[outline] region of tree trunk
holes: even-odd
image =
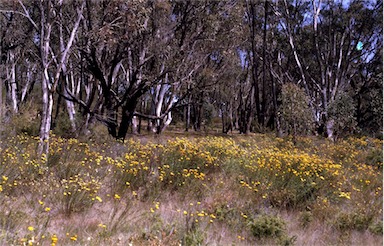
[[[36,65],[37,64],[33,64],[31,68],[31,66],[29,62],[27,60],[27,67],[26,82],[24,87],[22,88],[21,93],[20,103],[21,103],[25,102],[28,96],[32,91],[34,86],[35,81],[34,81],[33,77]]]
[[[69,122],[70,120],[71,129],[72,133],[75,133],[76,131],[76,124],[75,120],[76,114],[75,106],[73,102],[73,101],[68,100],[65,98],[70,98],[70,96],[68,92],[68,90],[74,89],[74,83],[73,83],[69,83],[69,75],[71,75],[71,78],[72,82],[73,82],[73,74],[68,74],[65,65],[62,72],[63,78],[63,79],[65,82],[63,86],[63,94],[65,102],[66,109],[68,114]],[[76,94],[72,91],[71,92],[72,94]]]
[[[267,40],[267,30],[268,10],[268,1],[264,0],[264,12],[263,41],[263,50],[262,54],[263,58],[263,62],[262,81],[262,92],[261,113],[260,118],[261,120],[260,124],[263,128],[265,127],[266,113],[266,74],[267,70],[266,63]]]
[[[254,105],[252,94],[254,94],[251,92],[249,95],[249,103],[245,105],[248,105],[245,111],[246,118],[245,119],[245,127],[244,132],[245,134],[249,134],[251,131],[251,127],[253,119],[253,114],[252,105]],[[255,88],[253,88],[252,91],[255,90]]]
[[[2,122],[1,122],[3,118],[3,84],[2,75],[2,71],[0,71],[0,126]],[[1,127],[0,130],[2,130]]]
[[[53,106],[53,96],[49,88],[48,68],[46,67],[43,72],[42,87],[43,105],[41,114],[40,137],[40,142],[38,150],[39,154],[44,154],[48,155],[49,149],[49,139],[51,127],[52,114]]]
[[[41,116],[40,135],[40,143],[38,147],[38,151],[40,155],[44,153],[44,154],[48,155],[49,147],[49,136],[51,128],[52,113],[53,107],[53,97],[51,89],[49,73],[49,62],[48,60],[50,47],[51,23],[47,23],[48,17],[50,13],[50,4],[45,2],[46,6],[43,6],[44,3],[40,3],[41,18],[40,27],[40,36],[42,40],[40,42],[40,56],[42,68],[42,80],[41,85],[43,101]],[[47,9],[44,8],[47,7]]]
[[[256,33],[256,20],[255,15],[256,17],[255,7],[253,2],[250,2],[251,18],[252,18],[251,23],[251,37],[252,61],[252,78],[254,89],[255,106],[256,110],[256,114],[258,121],[259,124],[263,123],[262,122],[262,118],[260,106],[260,100],[259,96],[260,92],[259,93],[258,74],[258,63],[256,55],[256,45],[255,41]],[[253,108],[252,105],[251,108]]]
[[[76,124],[75,120],[76,112],[75,107],[73,102],[69,100],[65,100],[66,107],[69,119],[71,126],[72,133],[75,133],[76,131]],[[66,89],[64,89],[63,95],[68,98],[70,97]]]
[[[133,123],[132,121],[138,100],[136,99],[140,96],[139,95],[135,95],[135,96],[127,100],[122,110],[122,116],[119,127],[118,133],[116,137],[118,139],[125,140],[126,135],[128,131],[129,126]],[[133,126],[136,127],[137,125]],[[137,122],[134,123],[137,124]],[[137,130],[137,129],[138,128],[134,129]]]
[[[278,111],[277,96],[276,82],[272,75],[273,74],[270,74],[272,85],[273,106],[274,108],[274,116],[276,132],[277,137],[281,137],[282,136],[282,132],[280,123],[280,119]],[[273,69],[270,69],[270,73],[272,73],[271,70]]]
[[[326,128],[327,138],[333,141],[334,141],[334,120],[330,119],[328,119],[326,123]]]
[[[191,95],[188,96],[188,97],[186,109],[186,114],[185,123],[186,123],[185,127],[185,131],[188,132],[190,127],[191,111],[191,104],[190,106],[191,100]]]
[[[233,106],[232,99],[229,106],[229,125],[227,130],[228,131],[226,132],[231,131],[232,134],[232,132],[234,127],[233,114]]]
[[[131,122],[132,120],[132,134],[136,135],[140,132],[138,132],[139,126],[139,121],[137,116],[133,116]],[[125,136],[124,137],[125,139]]]
[[[9,59],[8,57],[9,65],[8,75],[7,92],[8,103],[11,107],[13,115],[14,114],[18,113],[18,108],[17,91],[16,72],[16,65],[14,51],[10,50],[12,51],[9,51]]]
[[[220,114],[221,113],[222,129],[222,133],[227,133],[226,130],[227,123],[226,122],[226,112],[225,105],[222,104],[221,107],[220,111],[221,110]]]

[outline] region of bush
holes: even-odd
[[[251,231],[253,235],[254,236],[260,239],[261,238],[272,238],[281,239],[282,237],[286,235],[286,225],[285,221],[278,217],[269,215],[263,215],[255,219],[250,223]]]
[[[369,228],[368,228],[371,233],[378,235],[383,235],[383,225],[382,221],[380,221],[376,223],[370,225]]]
[[[304,90],[292,83],[288,83],[283,85],[282,89],[281,102],[282,103],[278,110],[281,118],[281,123],[282,129],[292,135],[293,135],[295,141],[295,136],[299,134],[305,134],[311,129],[312,121],[311,112],[309,108],[309,102],[308,98],[305,94]]]
[[[356,117],[354,116],[356,107],[351,96],[350,97],[347,93],[343,93],[337,96],[335,100],[331,102],[328,109],[328,113],[329,119],[333,121],[333,127],[334,137],[343,136],[353,133],[356,129],[357,125]]]
[[[371,216],[358,211],[351,213],[341,213],[336,219],[334,224],[336,228],[342,231],[351,230],[360,230],[360,231],[368,229],[369,226],[373,219],[373,217]]]
[[[20,109],[20,113],[12,116],[10,121],[5,129],[7,129],[6,135],[7,134],[11,133],[22,134],[26,134],[30,136],[35,136],[39,134],[40,123],[40,119],[38,111],[35,106],[27,105],[23,105]],[[11,129],[14,131],[9,131],[9,129]]]
[[[188,232],[185,236],[183,240],[184,241],[184,245],[195,246],[199,245],[203,245],[203,243],[205,239],[205,232],[198,228],[194,228],[194,229]]]
[[[368,152],[366,159],[367,164],[372,166],[375,167],[376,167],[380,170],[382,170],[383,166],[383,150],[378,148],[377,149],[373,149]]]
[[[307,211],[300,213],[300,218],[299,216],[300,223],[303,228],[307,227],[313,220],[313,215],[310,211]]]

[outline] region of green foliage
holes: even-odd
[[[356,128],[357,124],[355,114],[356,108],[352,98],[349,94],[345,93],[341,93],[336,97],[334,101],[331,102],[328,108],[328,116],[330,120],[333,120],[334,136],[342,136],[347,135],[353,132]]]
[[[381,71],[375,78],[372,78],[372,87],[365,89],[360,91],[358,95],[356,104],[360,106],[358,107],[359,114],[357,120],[358,120],[358,124],[364,134],[371,135],[382,139],[383,135],[383,75]],[[379,59],[382,65],[382,57]],[[382,66],[379,64],[380,70]]]
[[[308,211],[305,211],[300,213],[299,222],[300,220],[300,225],[304,228],[308,226],[313,220],[313,216],[312,212]]]
[[[381,221],[374,223],[369,226],[369,228],[368,228],[371,233],[379,235],[383,235],[383,222]]]
[[[183,240],[184,244],[182,245],[194,246],[198,246],[203,245],[203,243],[205,239],[205,235],[204,231],[199,228],[194,228],[194,229],[190,231],[184,236]]]
[[[275,216],[267,215],[261,215],[261,216],[253,220],[250,224],[251,230],[254,237],[261,238],[266,237],[279,238],[283,236],[286,232],[286,223],[280,218]]]
[[[342,231],[351,230],[360,230],[360,231],[368,229],[373,219],[372,215],[365,213],[361,211],[356,211],[351,213],[349,212],[343,212],[339,214],[336,218],[334,222],[334,226],[338,229]]]
[[[227,222],[233,219],[239,213],[236,209],[231,207],[227,204],[222,204],[217,207],[216,206],[215,212],[216,216],[219,221],[227,221]]]
[[[203,117],[205,120],[205,126],[207,127],[211,125],[214,117],[215,117],[215,109],[214,105],[209,102],[204,102],[203,105],[203,109],[202,107],[203,113]]]
[[[74,134],[71,124],[71,122],[66,111],[62,112],[59,112],[58,117],[53,121],[52,126],[52,131],[56,134],[63,137],[68,138],[73,137],[75,136],[75,132]],[[78,118],[80,119],[75,119],[75,124],[81,124],[81,120],[79,116]]]
[[[8,124],[10,128],[5,128],[8,129],[12,129],[14,130],[16,134],[26,134],[30,136],[35,136],[39,134],[40,120],[39,116],[38,115],[37,105],[33,105],[27,104],[28,105],[24,105],[19,109],[19,113],[12,116],[11,120]]]
[[[292,236],[292,237],[285,235],[284,236],[280,238],[279,243],[279,245],[286,246],[291,246],[295,245],[295,244],[297,240],[297,236]]]
[[[286,223],[284,220],[277,216],[269,215],[265,214],[258,217],[252,220],[249,224],[253,236],[259,239],[263,242],[270,242],[268,240],[273,240],[276,244],[286,246],[294,245],[297,238],[296,236],[291,236],[293,237],[288,236],[287,232]]]
[[[242,217],[241,216],[242,214],[237,207],[229,205],[230,204],[218,204],[215,209],[214,213],[216,216],[218,221],[224,223],[228,226],[232,228],[239,228],[246,225],[244,224],[247,221]]]
[[[380,171],[383,167],[383,149],[373,149],[369,151],[366,158],[366,163],[375,167],[377,167]]]
[[[309,108],[309,102],[308,98],[305,94],[304,90],[295,84],[291,83],[283,84],[282,90],[281,99],[281,105],[279,108],[279,114],[281,119],[281,123],[282,129],[286,131],[289,134],[295,136],[299,134],[305,134],[312,129],[312,123],[311,112]]]

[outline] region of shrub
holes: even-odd
[[[383,235],[383,225],[382,221],[381,221],[374,223],[369,226],[369,228],[368,228],[371,233],[378,235]]]
[[[279,217],[270,215],[261,215],[261,216],[253,220],[250,224],[252,235],[259,239],[271,239],[275,241],[275,244],[286,246],[294,245],[297,239],[296,235],[291,237],[287,235],[286,222]],[[269,242],[264,244],[270,244]]]
[[[12,115],[12,116],[9,123],[8,121],[8,126],[4,129],[7,129],[6,135],[7,134],[11,133],[10,132],[18,134],[26,134],[30,136],[34,136],[39,134],[40,121],[39,116],[39,112],[36,106],[26,104],[21,106],[19,110],[19,114]],[[14,131],[9,131],[9,129],[15,130]]]
[[[304,211],[306,212],[301,212],[300,215],[299,219],[300,221],[300,225],[304,228],[308,226],[313,220],[313,214],[309,211]]]
[[[363,213],[360,211],[355,211],[357,212],[347,213],[343,212],[337,216],[335,221],[334,224],[336,228],[342,231],[349,230],[354,230],[354,229],[362,231],[362,230],[367,230],[373,219],[371,215]]]
[[[253,235],[254,236],[260,239],[261,238],[274,238],[279,239],[286,235],[286,223],[280,218],[275,216],[267,215],[261,215],[261,216],[255,219],[251,222],[250,223],[251,231]]]
[[[335,100],[331,102],[329,106],[328,111],[329,120],[333,120],[333,125],[334,137],[343,136],[353,132],[356,129],[357,125],[356,117],[354,116],[355,112],[355,105],[351,96],[350,97],[347,93],[343,93],[337,96]]]
[[[204,231],[199,228],[194,228],[194,229],[190,231],[185,235],[183,239],[184,243],[183,245],[195,246],[202,245],[205,239],[205,235]]]
[[[367,164],[376,167],[380,170],[382,170],[383,166],[383,150],[378,148],[377,149],[373,149],[368,152],[366,159]]]
[[[295,141],[296,135],[300,134],[304,134],[308,132],[311,128],[312,123],[311,112],[309,108],[309,102],[308,98],[305,94],[304,90],[299,87],[295,84],[291,83],[283,84],[282,90],[281,101],[282,104],[279,108],[279,114],[281,118],[282,128],[289,134],[293,135]]]

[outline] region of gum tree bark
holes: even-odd
[[[42,92],[42,103],[40,131],[40,143],[38,147],[38,154],[48,154],[49,148],[49,139],[51,127],[52,115],[54,101],[54,97],[53,97],[57,87],[61,73],[65,67],[67,62],[71,47],[74,41],[80,22],[82,19],[82,14],[85,4],[85,0],[77,10],[77,16],[76,21],[73,26],[69,37],[66,43],[65,49],[55,53],[51,44],[52,27],[57,23],[57,8],[61,9],[63,1],[56,3],[52,1],[41,1],[38,6],[40,17],[39,23],[38,21],[33,19],[22,1],[18,1],[24,12],[20,14],[27,18],[39,35],[40,42],[39,43],[40,61],[42,72],[41,90]],[[56,70],[53,79],[50,74],[50,70],[52,61],[57,62]]]
[[[17,114],[18,112],[18,104],[17,91],[16,70],[16,64],[14,50],[10,50],[8,54],[8,59],[9,65],[7,68],[7,73],[8,77],[7,82],[7,99],[8,103],[10,106],[13,114]]]

